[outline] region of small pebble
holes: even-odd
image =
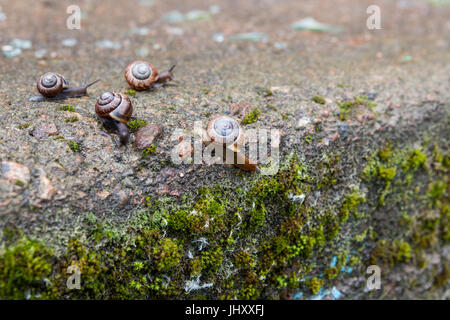
[[[216,14],[220,13],[221,9],[222,8],[218,5],[211,5],[209,8],[209,12],[214,15],[215,14]]]
[[[14,48],[13,46],[9,45],[5,45],[1,47],[4,55],[8,58],[18,56],[21,54],[22,54],[22,50],[19,48]]]
[[[49,123],[51,124],[46,124],[36,128],[32,131],[32,135],[37,138],[41,138],[49,136],[57,135],[58,134],[58,130],[55,124],[53,123]]]
[[[310,118],[306,117],[303,117],[299,119],[296,126],[296,129],[303,129],[307,127],[311,122]]]
[[[345,122],[340,122],[342,123],[338,123],[337,127],[339,135],[343,140],[346,140],[348,136],[349,132],[349,125]]]
[[[41,175],[40,179],[39,192],[38,197],[44,200],[51,200],[55,192],[55,188],[52,185],[50,181],[45,175]]]
[[[32,46],[32,42],[29,40],[27,40],[15,38],[10,41],[10,45],[16,48],[25,49],[30,49]]]
[[[222,43],[225,39],[224,35],[222,34],[224,33],[215,33],[212,35],[212,39],[217,42],[220,43]]]
[[[211,13],[206,11],[200,10],[192,10],[188,12],[187,12],[185,16],[185,20],[188,21],[194,21],[203,19],[207,19],[211,17]]]
[[[13,183],[20,184],[26,184],[30,181],[31,177],[29,168],[26,166],[18,163],[5,161],[1,163],[2,174],[3,178],[4,178]]]
[[[268,36],[266,33],[256,32],[249,32],[247,33],[242,33],[233,35],[228,38],[231,40],[256,42],[260,41],[263,42],[267,42],[268,40]]]
[[[123,46],[118,42],[116,42],[109,40],[102,40],[96,42],[95,45],[100,48],[115,49],[119,49]]]
[[[283,50],[287,49],[288,46],[287,43],[283,42],[275,42],[274,44],[274,48],[278,50]]]
[[[140,0],[138,4],[140,6],[146,7],[150,7],[154,5],[154,1],[152,0]]]
[[[139,35],[143,36],[148,35],[149,31],[149,29],[145,27],[137,27],[130,29],[129,33],[132,35]]]
[[[77,43],[77,39],[73,38],[69,38],[62,40],[61,43],[63,46],[69,47],[72,47],[76,45]]]
[[[40,59],[44,57],[45,57],[45,56],[47,52],[47,50],[45,49],[40,49],[36,51],[35,52],[34,54],[36,58]]]
[[[184,29],[176,27],[169,27],[165,29],[168,34],[176,35],[180,35],[179,36],[184,34]]]
[[[145,57],[149,55],[149,49],[145,47],[141,47],[141,48],[136,49],[136,55],[141,57]]]
[[[184,21],[185,19],[184,14],[179,11],[171,11],[167,13],[162,17],[163,21],[170,23],[178,23]]]
[[[143,150],[147,148],[150,148],[154,142],[155,139],[161,134],[163,129],[161,125],[157,124],[147,124],[147,125],[138,130],[135,135],[136,136],[136,140],[134,144],[135,149],[139,150]]]
[[[307,30],[319,32],[338,33],[342,32],[344,28],[336,26],[333,26],[319,22],[313,18],[312,17],[308,17],[296,22],[294,22],[291,26],[291,28],[295,30]]]

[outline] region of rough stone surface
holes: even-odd
[[[426,249],[412,247],[411,261],[382,269],[382,289],[375,292],[366,291],[367,267],[380,239],[391,243],[402,239],[413,245],[418,236],[413,229],[423,215],[432,223],[441,212],[430,199],[431,182],[448,181],[448,174],[434,149],[435,144],[444,156],[449,154],[450,55],[448,33],[450,5],[435,5],[426,0],[376,1],[381,7],[382,30],[367,30],[367,9],[374,1],[329,0],[281,1],[217,1],[221,11],[208,18],[170,24],[161,17],[172,11],[208,10],[209,1],[155,1],[152,7],[137,8],[139,1],[80,1],[83,15],[80,31],[66,29],[67,2],[50,0],[36,3],[31,11],[29,1],[16,0],[1,3],[7,19],[0,21],[0,38],[5,45],[15,38],[32,40],[32,47],[11,58],[0,55],[0,159],[3,168],[0,183],[0,230],[19,229],[27,238],[36,239],[52,249],[51,274],[39,274],[32,284],[22,282],[15,293],[39,299],[42,288],[56,288],[58,298],[70,299],[135,298],[235,298],[242,294],[264,299],[335,299],[338,291],[341,299],[450,299],[449,284],[435,285],[444,275],[450,259],[449,245],[440,238]],[[282,234],[279,226],[288,218],[282,207],[289,203],[284,193],[265,203],[264,224],[246,237],[233,237],[245,227],[257,202],[229,205],[263,180],[259,172],[245,172],[227,165],[174,164],[170,156],[176,147],[186,159],[194,151],[189,139],[196,120],[205,123],[214,115],[234,112],[232,105],[258,107],[262,112],[257,121],[244,127],[281,130],[280,160],[295,152],[307,170],[309,181],[298,172],[303,190],[292,198],[304,193],[302,218],[309,219],[306,227],[319,225],[328,214],[338,214],[347,194],[356,187],[367,196],[366,203],[359,205],[363,218],[350,217],[336,237],[306,259],[302,257],[263,271],[235,267],[236,255],[243,250],[258,260],[271,252],[281,255],[290,253],[267,250],[267,244]],[[96,117],[94,108],[97,97],[106,91],[130,92],[123,75],[126,65],[136,59],[148,60],[162,71],[176,61],[175,80],[163,88],[129,94],[134,108],[133,117],[165,128],[156,141],[157,151],[145,158],[133,146],[134,133],[125,147]],[[361,173],[371,158],[389,142],[395,151],[422,148],[427,155],[427,164],[415,172],[410,187],[399,163],[396,178],[389,186],[384,207],[378,203],[385,180],[363,181]],[[198,199],[204,187],[214,190],[218,185],[234,193],[219,196],[219,209],[234,210],[224,227],[229,233],[201,234],[218,219],[175,231],[167,225],[170,216],[188,210],[189,220],[201,211],[201,203],[181,210],[178,206]],[[36,78],[47,71],[63,72],[73,86],[79,85],[86,74],[103,80],[88,89],[89,96],[61,101],[32,103],[27,100],[36,93]],[[153,244],[142,250],[140,258],[126,256],[142,241],[152,239],[157,229],[160,243],[171,239],[182,248],[180,264],[168,271],[156,263],[163,257]],[[83,264],[82,276],[93,281],[81,290],[64,289],[70,258]],[[339,34],[292,30],[291,24],[307,17],[345,29]],[[363,95],[377,106],[356,103],[343,121],[339,102],[350,102]],[[232,35],[256,32],[266,35],[265,41],[231,40]],[[205,250],[221,247],[223,260],[217,270],[209,263],[212,253]],[[55,124],[57,134],[39,139],[41,128],[44,124]],[[330,280],[325,273],[338,255],[339,276]],[[313,278],[324,279],[322,290],[315,295],[307,284]],[[350,270],[344,258],[345,252],[362,260]],[[121,267],[95,264],[110,257],[116,257]],[[210,246],[200,252],[194,241],[204,236]],[[92,255],[83,255],[80,248],[69,242],[74,239],[85,246]],[[67,38],[77,39],[77,46],[67,47],[60,43]],[[129,31],[139,27],[149,28],[146,37]],[[311,101],[315,94],[325,98],[325,106]],[[18,248],[0,237],[0,248]],[[202,255],[206,270],[193,270]],[[59,110],[63,105],[74,105],[75,113]],[[11,291],[0,291],[0,298],[11,298]],[[235,279],[239,289],[226,289],[233,285],[227,279]],[[216,32],[224,34],[220,43],[213,39]],[[329,185],[319,184],[326,171]],[[45,170],[46,178],[39,177],[39,169]],[[449,196],[444,186],[442,202]],[[197,230],[190,239],[184,233]],[[169,291],[176,282],[178,291]],[[75,115],[78,121],[65,121]],[[41,285],[48,280],[53,286]]]
[[[53,123],[49,123],[51,124],[46,124],[38,127],[36,128],[32,131],[32,135],[36,138],[41,138],[49,136],[57,135],[58,133],[58,131],[56,125]]]

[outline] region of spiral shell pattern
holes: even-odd
[[[132,105],[129,99],[126,95],[120,93],[108,92],[104,92],[99,98],[95,106],[95,110],[97,115],[102,118],[111,118],[115,120],[123,123],[127,123],[131,117],[133,110]]]
[[[45,97],[54,97],[60,93],[64,89],[68,88],[68,83],[65,78],[61,75],[56,73],[49,72],[41,75],[37,83],[37,91]]]
[[[134,61],[128,65],[125,72],[125,76],[126,80],[130,86],[134,89],[139,91],[148,89],[157,81],[159,77],[159,73],[157,69],[151,64],[147,62],[143,61]]]
[[[221,115],[222,116],[217,116],[210,120],[208,124],[206,129],[208,136],[212,142],[225,145],[236,144],[234,143],[240,144],[243,138],[242,130],[239,124],[236,120],[232,118],[227,116]]]

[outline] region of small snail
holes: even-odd
[[[243,130],[236,120],[228,116],[222,115],[213,118],[209,121],[206,130],[203,134],[203,141],[206,145],[213,144],[224,147],[224,157],[231,152],[233,159],[231,163],[240,168],[247,171],[253,171],[258,170],[258,165],[246,157],[240,150],[244,141]],[[230,160],[225,159],[226,163],[230,163]]]
[[[105,126],[110,126],[114,127],[119,134],[120,140],[122,144],[127,144],[129,137],[129,130],[127,126],[128,121],[131,117],[133,110],[132,105],[129,99],[126,95],[120,93],[108,92],[104,92],[98,99],[95,108],[96,113],[102,121]]]
[[[153,88],[157,88],[163,86],[167,82],[173,79],[173,74],[172,72],[175,67],[174,63],[166,72],[159,73],[155,66],[147,62],[143,61],[134,61],[128,65],[125,72],[125,76],[126,80],[130,86],[134,89],[139,91],[148,89]]]
[[[69,98],[79,97],[87,95],[87,88],[100,81],[99,79],[86,85],[87,79],[86,76],[81,87],[69,88],[68,82],[66,80],[62,75],[55,73],[49,72],[41,75],[37,83],[37,89],[40,94],[30,98],[29,101],[34,102],[39,102],[49,100],[57,100]]]

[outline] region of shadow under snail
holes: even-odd
[[[122,144],[127,144],[129,137],[129,131],[127,124],[133,112],[133,108],[129,98],[125,94],[110,92],[104,92],[98,99],[95,108],[96,113],[105,127],[111,127],[116,130],[119,135],[120,140]]]
[[[152,88],[158,88],[163,86],[167,82],[173,79],[173,70],[175,67],[175,63],[166,71],[159,73],[156,67],[149,63],[145,61],[134,61],[127,66],[125,73],[125,78],[128,83],[130,87],[138,91],[146,90]]]
[[[37,89],[40,95],[33,96],[28,100],[32,102],[37,102],[53,100],[58,100],[70,98],[81,97],[87,95],[87,88],[91,86],[100,81],[100,79],[93,82],[87,84],[87,76],[83,81],[82,86],[78,87],[70,88],[68,83],[66,79],[61,75],[57,73],[49,72],[40,76],[37,83]]]
[[[225,163],[230,163],[246,171],[254,171],[259,169],[257,163],[247,158],[240,150],[244,141],[243,129],[242,129],[237,120],[225,115],[220,115],[213,118],[209,121],[205,132],[202,133],[202,139],[204,144],[207,145],[213,144],[216,146],[223,147],[223,155]],[[233,159],[228,159],[226,158],[232,155]]]

